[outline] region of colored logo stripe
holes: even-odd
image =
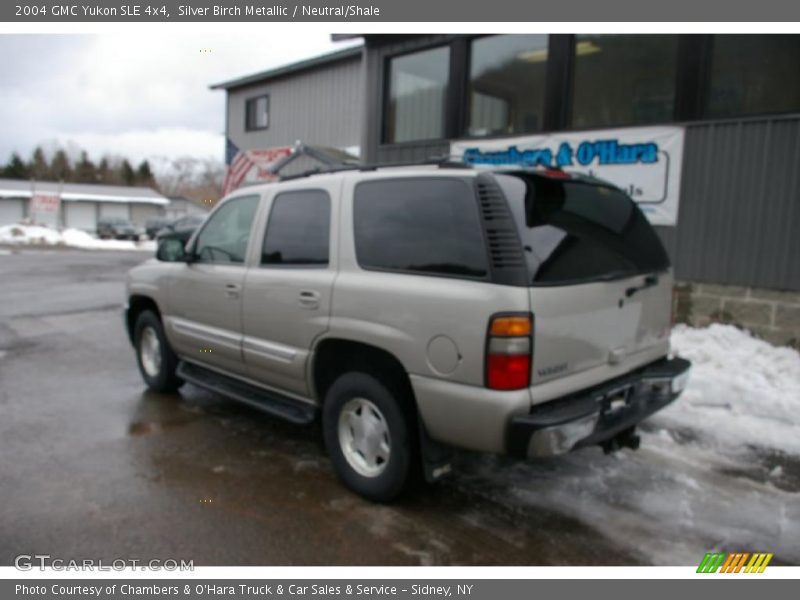
[[[763,573],[773,556],[773,553],[757,553],[752,555],[751,559],[744,571],[746,573]]]
[[[773,553],[706,553],[703,559],[697,569],[696,573],[715,573],[718,571],[721,573],[763,573],[773,556]]]

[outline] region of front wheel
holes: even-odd
[[[141,313],[137,318],[134,331],[134,343],[140,372],[149,389],[159,392],[172,392],[178,389],[183,383],[177,376],[176,372],[178,360],[166,339],[161,321],[157,315],[148,310]]]
[[[392,392],[373,376],[358,372],[350,372],[339,377],[328,390],[325,397],[322,416],[325,444],[338,476],[349,488],[368,499],[380,502],[387,502],[397,497],[406,486],[412,469],[414,450],[414,441],[408,415]]]

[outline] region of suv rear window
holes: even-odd
[[[488,273],[487,258],[479,221],[478,209],[474,191],[467,183],[459,179],[426,177],[417,179],[409,178],[364,182],[357,185],[354,197],[354,229],[357,260],[363,268],[462,277],[485,278]]]
[[[495,175],[507,199],[517,227],[533,284],[551,285],[630,277],[638,274],[663,271],[669,267],[669,259],[656,233],[634,201],[616,188],[597,182],[578,179],[561,179],[520,172]]]

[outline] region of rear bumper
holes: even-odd
[[[680,394],[685,386],[691,362],[680,358],[664,358],[624,376],[571,396],[534,406],[528,414],[515,416],[511,420],[508,433],[508,453],[521,458],[529,458],[558,455],[579,448],[603,443],[627,430],[675,400]]]

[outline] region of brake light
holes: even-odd
[[[556,179],[569,179],[571,178],[570,174],[564,171],[559,168],[551,167],[546,167],[542,172],[542,174],[548,177]]]
[[[502,390],[510,390],[521,389],[529,386],[532,361],[532,343],[533,321],[531,314],[498,315],[490,320],[488,331],[486,358],[486,386],[491,389]]]

